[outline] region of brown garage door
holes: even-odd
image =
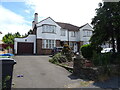
[[[30,55],[28,54],[33,54],[34,44],[32,43],[28,43],[18,42],[18,46],[17,44],[18,48],[17,46],[18,50],[18,53],[16,53],[21,55],[22,54]]]

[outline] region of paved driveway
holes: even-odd
[[[48,61],[50,57],[48,56],[15,56],[15,58],[14,58],[17,62],[18,63],[14,66],[13,83],[16,84],[12,87],[17,88],[61,88],[66,87],[64,86],[70,84],[74,82],[74,83],[80,81],[76,79],[75,80],[71,80],[68,76],[70,76],[71,73],[70,73],[66,70],[63,68],[59,66],[52,64]],[[17,77],[17,75],[23,75],[23,77]]]

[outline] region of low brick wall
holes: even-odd
[[[74,58],[73,75],[74,74],[80,77],[81,78],[85,79],[94,80],[98,79],[99,76],[106,73],[106,72],[110,74],[111,76],[114,75],[118,75],[120,69],[119,65],[110,65],[106,67],[109,68],[110,71],[109,72],[107,68],[106,70],[106,68],[102,66],[96,67],[85,67],[83,61],[85,60],[81,58],[80,59]]]

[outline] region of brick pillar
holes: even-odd
[[[60,47],[61,45],[60,44],[60,40],[56,40],[56,47]]]
[[[38,55],[42,54],[42,39],[37,39],[36,42],[36,50]]]

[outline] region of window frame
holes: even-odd
[[[61,30],[61,36],[66,36],[66,30],[62,29]]]
[[[75,31],[71,31],[71,37],[76,37],[76,32]]]
[[[56,45],[56,40],[47,39],[43,39],[42,42],[42,49],[53,49]]]
[[[87,29],[83,29],[83,37],[91,37],[92,35],[92,30]]]
[[[42,33],[56,33],[56,26],[55,25],[43,24],[42,27]]]

